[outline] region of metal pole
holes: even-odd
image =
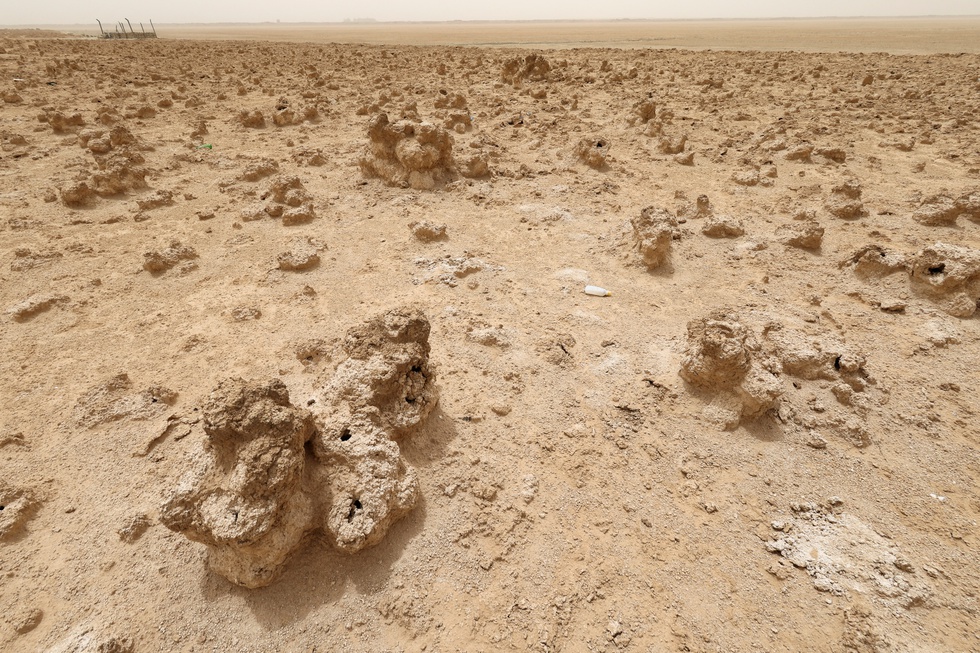
[[[152,19],[150,19],[151,26],[154,36],[156,36],[156,33],[155,28],[153,24]]]
[[[103,38],[105,37],[105,33],[102,25],[100,20],[97,19],[97,23],[99,24],[100,29],[100,33],[101,33]]]
[[[130,22],[128,18],[125,18],[126,22],[129,26],[130,32],[135,35],[135,31],[134,31]]]

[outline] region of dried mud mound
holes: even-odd
[[[10,487],[0,483],[0,541],[13,535],[29,521],[38,503],[32,491],[25,489]]]
[[[321,427],[314,441],[314,454],[334,471],[329,481],[334,502],[332,509],[326,512],[325,529],[336,547],[348,553],[379,542],[392,523],[414,507],[419,492],[415,473],[399,456],[398,440],[409,433],[426,419],[438,401],[433,372],[429,364],[429,322],[420,312],[407,310],[394,310],[349,331],[342,345],[347,356],[323,391],[319,411]]]
[[[416,506],[419,494],[417,476],[402,458],[397,441],[426,419],[437,400],[428,361],[430,324],[420,312],[392,311],[350,331],[343,344],[347,356],[323,391],[324,400],[314,412],[291,405],[287,387],[279,380],[261,383],[232,379],[221,382],[209,397],[203,411],[203,428],[207,437],[193,469],[183,477],[161,509],[161,523],[206,546],[211,569],[236,584],[251,588],[266,586],[278,577],[291,554],[313,533],[323,531],[335,548],[351,554],[379,542],[393,523]]]
[[[204,429],[208,438],[196,469],[183,478],[175,491],[162,507],[161,520],[167,527],[208,546],[210,568],[233,582],[250,588],[266,585],[276,577],[289,554],[298,547],[307,529],[312,511],[312,501],[300,488],[306,459],[304,446],[314,432],[312,417],[308,412],[290,405],[288,391],[282,382],[248,383],[239,378],[220,383],[209,398],[203,412]]]
[[[648,269],[653,270],[669,263],[672,249],[672,242],[677,233],[678,223],[676,217],[665,209],[654,207],[647,207],[642,210],[640,215],[631,220],[633,247],[640,256],[641,261]]]
[[[552,69],[551,65],[545,57],[539,54],[532,53],[523,57],[513,58],[504,63],[500,76],[503,82],[511,85],[518,86],[524,81],[537,82],[548,80]]]
[[[952,226],[956,224],[959,217],[963,216],[975,222],[980,222],[980,191],[974,191],[958,198],[954,198],[944,193],[933,195],[923,199],[921,205],[913,212],[913,218],[921,224],[928,226]]]
[[[911,286],[913,290],[937,302],[951,315],[962,318],[968,318],[974,315],[980,305],[980,251],[959,246],[937,243],[918,252],[911,261]]]
[[[611,145],[609,139],[602,136],[594,136],[581,139],[573,149],[573,156],[579,161],[594,169],[603,169],[607,167],[607,158],[609,151]]]
[[[387,114],[381,113],[373,120],[368,131],[370,143],[360,161],[361,170],[366,176],[380,178],[390,185],[409,187],[420,190],[432,190],[453,179],[456,173],[453,155],[453,139],[449,132],[434,124],[403,119],[393,123],[389,121]]]
[[[375,415],[385,429],[395,434],[404,433],[418,424],[427,416],[437,402],[437,394],[432,381],[434,374],[429,365],[429,321],[417,311],[392,311],[362,326],[351,329],[342,344],[348,358],[339,367],[324,393],[324,402],[337,408],[341,413],[348,409],[351,415]]]
[[[722,309],[688,323],[687,330],[688,345],[681,365],[680,375],[687,382],[710,393],[710,403],[704,411],[707,417],[729,429],[735,428],[741,420],[758,417],[774,407],[782,391],[779,381],[769,369],[770,365],[763,355],[761,347],[754,333],[739,321],[739,316]]]

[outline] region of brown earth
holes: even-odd
[[[40,40],[0,37],[0,376],[0,649],[14,651],[978,651],[980,378],[980,56],[590,49],[531,51],[481,48],[175,41]],[[606,287],[612,296],[586,296],[585,285]]]

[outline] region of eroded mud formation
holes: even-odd
[[[980,251],[955,245],[937,243],[916,253],[912,259],[911,272],[911,286],[912,290],[937,302],[942,308],[955,317],[968,318],[974,315],[980,305]]]
[[[370,142],[360,161],[361,170],[366,176],[380,178],[390,185],[411,187],[420,190],[432,190],[453,179],[456,173],[453,157],[453,138],[446,129],[430,123],[403,119],[393,123],[389,121],[387,114],[381,113],[373,121],[368,131]]]
[[[656,269],[669,262],[671,250],[671,243],[677,231],[678,221],[668,210],[651,206],[643,209],[640,215],[633,219],[631,223],[633,234],[633,246],[639,254],[642,261],[650,270]]]
[[[758,417],[774,407],[782,391],[779,381],[771,372],[756,337],[749,328],[741,323],[738,315],[719,309],[702,318],[688,322],[688,345],[681,364],[680,375],[687,382],[712,394],[712,400],[706,411],[708,417],[729,429],[737,427],[741,420]]]
[[[420,495],[415,471],[402,459],[397,440],[406,436],[426,418],[438,400],[429,363],[429,323],[422,313],[410,310],[394,310],[350,330],[342,345],[347,358],[341,362],[312,411],[292,405],[286,386],[281,381],[255,382],[233,379],[221,382],[208,398],[203,411],[203,429],[207,436],[194,468],[185,475],[162,506],[161,521],[169,528],[208,546],[210,568],[232,582],[250,588],[265,586],[277,579],[289,557],[310,536],[321,531],[338,550],[353,553],[380,542],[392,524],[414,508]]]

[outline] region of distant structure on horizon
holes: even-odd
[[[371,18],[346,18],[342,21],[345,23],[374,23],[378,22],[377,19]]]
[[[122,22],[117,22],[114,31],[106,31],[103,27],[101,21],[97,19],[100,28],[101,38],[108,39],[139,39],[158,38],[155,27],[150,19],[151,31],[149,32],[145,31],[142,23],[139,23],[141,31],[136,33],[129,20],[124,19],[129,28],[128,32]]]

